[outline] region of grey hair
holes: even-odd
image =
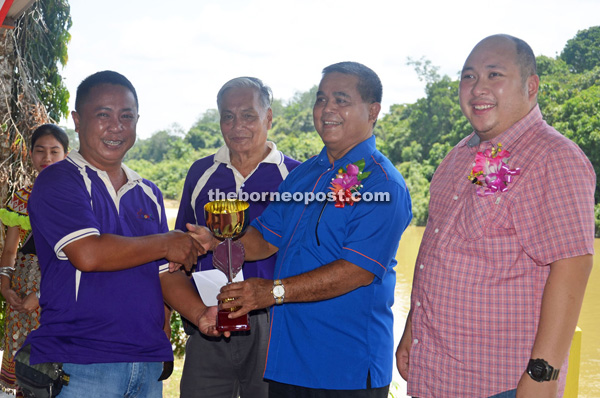
[[[217,106],[220,113],[224,94],[230,89],[237,88],[246,88],[246,87],[255,89],[259,94],[260,103],[264,111],[266,111],[271,108],[273,97],[271,88],[263,83],[260,79],[253,77],[238,77],[229,81],[222,86],[217,95]]]

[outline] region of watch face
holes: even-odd
[[[547,380],[548,373],[549,369],[548,370],[548,365],[545,361],[537,359],[538,360],[531,360],[528,367],[528,373],[534,380],[539,381],[543,381]]]
[[[274,296],[279,298],[284,296],[285,291],[283,286],[279,285],[273,287],[273,294]]]
[[[535,362],[532,367],[531,370],[532,375],[536,377],[537,378],[542,378],[544,377],[546,372],[546,368],[543,363],[537,362]]]

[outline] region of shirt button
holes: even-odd
[[[421,305],[421,304],[418,300],[416,303],[417,307],[420,307]]]
[[[422,264],[421,263],[419,267],[421,270],[424,269],[424,265]]]
[[[413,342],[413,344],[418,344],[419,340],[418,339],[414,339]]]
[[[454,201],[458,200],[458,196],[456,194],[453,198],[453,200],[456,200]]]
[[[437,228],[433,231],[437,234],[439,231],[439,229]]]

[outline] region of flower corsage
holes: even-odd
[[[507,164],[510,156],[510,152],[506,150],[502,149],[502,145],[498,143],[497,147],[485,150],[484,152],[477,152],[475,159],[475,165],[467,178],[473,183],[480,186],[477,190],[477,195],[481,197],[494,194],[496,191],[504,192],[508,189],[507,184],[512,181],[512,176],[520,174],[520,168],[510,169]]]
[[[334,207],[341,208],[345,207],[346,202],[351,206],[356,202],[360,201],[360,195],[359,191],[363,186],[360,182],[369,176],[371,172],[363,172],[365,165],[364,158],[354,163],[348,164],[345,172],[341,167],[338,171],[336,178],[332,179],[332,186],[329,188],[333,193],[336,202]]]

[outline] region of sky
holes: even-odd
[[[387,112],[392,104],[412,103],[424,96],[425,83],[420,81],[412,66],[407,65],[408,58],[418,60],[423,57],[440,68],[439,73],[456,79],[469,52],[478,41],[491,34],[507,33],[528,41],[536,54],[556,57],[577,32],[600,24],[600,0],[506,0],[502,1],[424,0],[407,2],[403,0],[183,0],[174,1],[153,0],[70,0],[72,22],[68,63],[61,72],[71,96],[69,107],[72,111],[77,86],[86,76],[107,68],[124,74],[136,87],[140,103],[138,137],[147,138],[157,131],[173,128],[174,123],[186,132],[207,109],[216,109],[216,95],[220,87],[230,79],[241,76],[256,76],[271,87],[276,98],[288,101],[298,92],[304,92],[318,84],[324,67],[340,61],[355,61],[365,64],[378,74],[383,84],[382,112]],[[60,124],[74,129],[71,116]]]

